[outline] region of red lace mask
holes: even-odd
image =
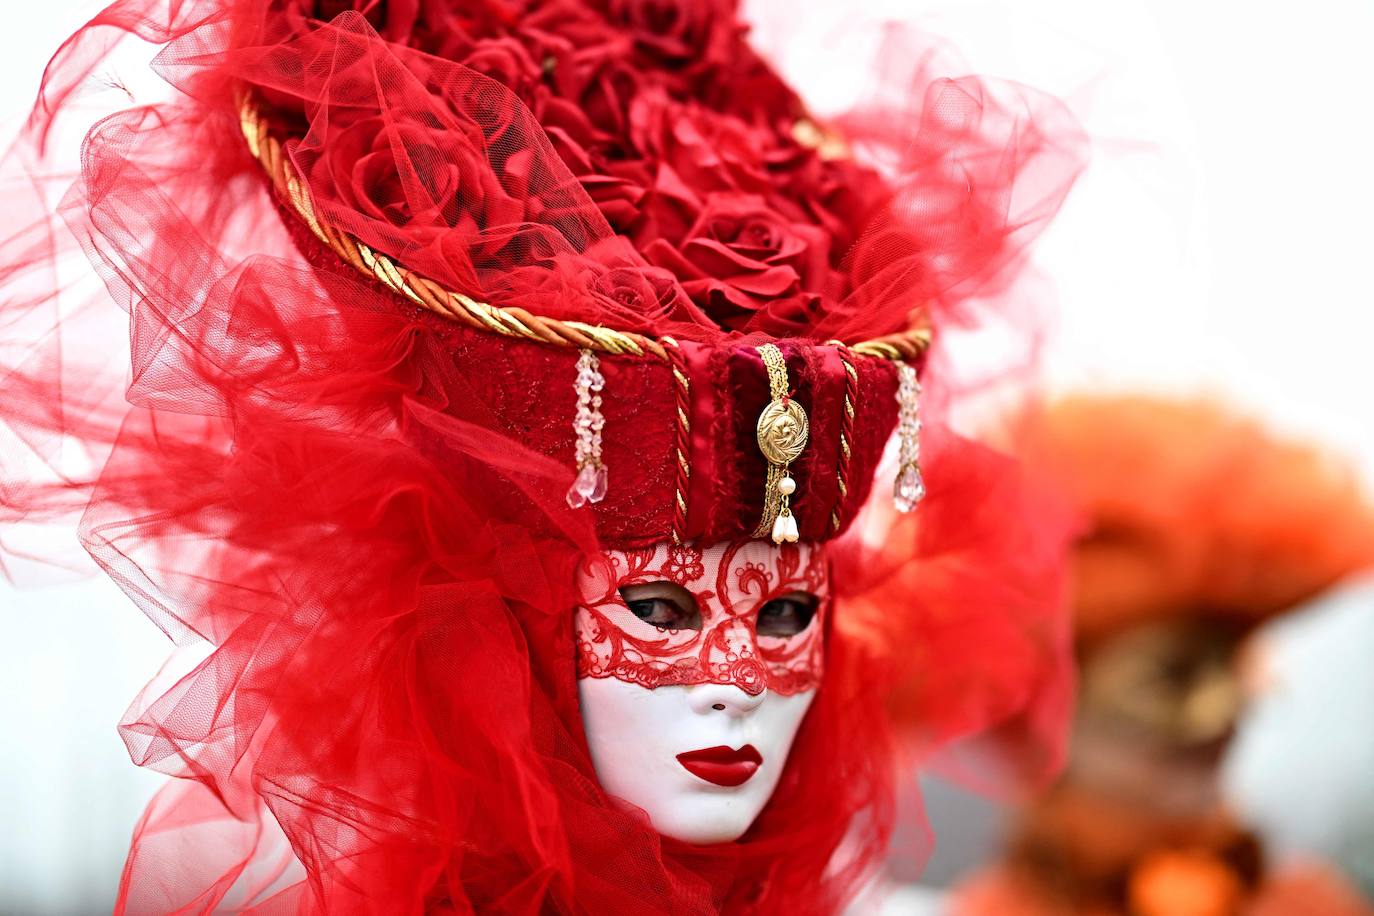
[[[829,601],[828,563],[822,547],[809,544],[774,545],[752,540],[706,547],[662,545],[635,551],[612,551],[588,561],[578,580],[584,602],[576,609],[575,624],[579,678],[613,678],[651,689],[666,685],[731,684],[754,696],[766,689],[787,696],[817,687],[822,673],[824,619]]]

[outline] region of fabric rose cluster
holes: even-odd
[[[847,158],[822,155],[819,133],[794,94],[747,43],[734,0],[286,0],[295,16],[326,21],[346,11],[360,12],[383,38],[473,70],[504,85],[525,104],[557,153],[616,233],[629,240],[648,269],[638,277],[662,276],[677,289],[665,294],[661,282],[611,282],[604,293],[631,310],[641,296],[658,304],[686,295],[693,319],[726,329],[787,335],[815,325],[826,304],[848,294],[841,260],[887,195],[881,178]],[[495,185],[469,163],[455,162],[439,136],[419,141],[433,147],[434,168],[414,167],[408,191],[386,172],[388,135],[377,123],[361,123],[341,133],[329,154],[336,174],[349,174],[343,204],[398,226],[414,221],[432,225],[466,219],[485,225],[522,218],[507,181]]]

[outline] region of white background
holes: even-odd
[[[1316,438],[1374,469],[1371,349],[1374,344],[1374,170],[1374,120],[1369,115],[1374,84],[1374,5],[1365,0],[1315,0],[1301,5],[1232,0],[987,0],[983,2],[888,0],[875,3],[794,3],[782,14],[767,12],[761,38],[786,35],[789,73],[808,95],[835,93],[825,74],[839,67],[827,38],[837,23],[897,16],[952,41],[976,73],[999,75],[1040,87],[1066,99],[1091,132],[1095,147],[1091,169],[1039,247],[1038,265],[1056,289],[1061,317],[1047,354],[1051,390],[1129,388],[1222,394],[1283,429]],[[26,592],[0,590],[0,912],[81,913],[108,910],[130,829],[158,779],[128,763],[114,725],[139,687],[153,674],[168,650],[159,633],[107,581],[95,580]],[[0,35],[0,115],[16,116],[28,105],[43,63],[63,36],[97,5],[64,0],[35,4],[10,1]]]

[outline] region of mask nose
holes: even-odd
[[[752,694],[732,684],[701,684],[689,688],[688,695],[689,707],[697,714],[705,715],[713,712],[722,713],[732,717],[742,717],[751,713],[761,705],[768,693],[766,688]]]

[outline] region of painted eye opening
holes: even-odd
[[[788,637],[797,635],[807,629],[819,608],[820,600],[816,595],[808,592],[792,592],[769,601],[759,609],[756,629],[759,636]]]
[[[690,592],[675,583],[663,581],[623,586],[619,590],[620,596],[631,612],[639,619],[663,631],[702,630],[702,618],[695,599]]]

